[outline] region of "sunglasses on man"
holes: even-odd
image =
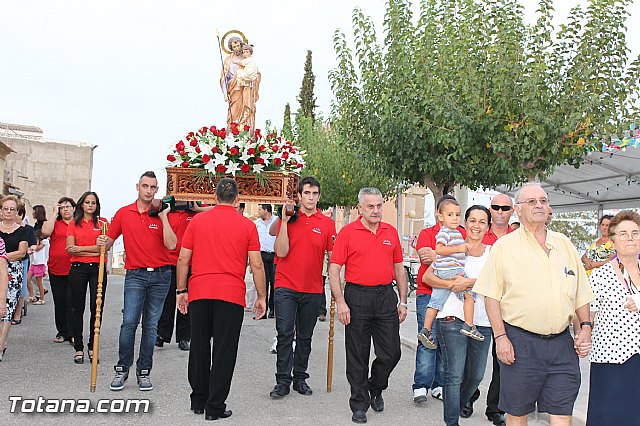
[[[493,211],[497,211],[501,210],[505,212],[507,212],[511,210],[512,208],[511,206],[505,205],[491,205],[491,209],[495,210]]]

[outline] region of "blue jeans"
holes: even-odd
[[[439,334],[439,345],[442,351],[445,375],[444,394],[444,419],[447,426],[453,426],[458,425],[460,411],[471,397],[480,383],[484,375],[491,339],[491,327],[477,326],[478,331],[486,338],[482,343],[459,333],[464,322],[457,318],[453,320],[437,319],[435,324]]]
[[[428,389],[441,386],[444,382],[444,374],[442,362],[442,357],[439,349],[428,349],[418,341],[416,352],[416,356],[413,390],[423,388]],[[430,301],[431,295],[427,294],[416,294],[416,312],[418,332],[422,330],[424,323],[426,309]],[[432,334],[436,343],[438,340],[436,327],[432,327]]]
[[[30,261],[28,258],[22,260],[23,270],[23,279],[20,297],[26,298],[28,295],[27,283],[28,271],[30,265]],[[40,296],[44,298],[44,295]]]
[[[138,371],[152,368],[153,351],[157,336],[157,325],[163,309],[165,299],[167,295],[171,280],[171,266],[164,266],[149,272],[144,268],[127,271],[124,283],[124,301],[123,318],[119,338],[119,358],[118,365],[129,369],[133,363],[135,338],[137,328],[142,315],[142,333],[139,354],[136,364]]]

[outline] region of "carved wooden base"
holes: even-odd
[[[282,204],[293,197],[297,190],[299,176],[294,174],[285,175],[279,172],[262,172],[258,181],[254,175],[240,176],[235,177],[239,190],[240,202],[246,202]],[[202,170],[190,168],[175,168],[167,167],[167,195],[173,195],[177,201],[200,201],[208,203],[214,203],[215,184],[222,178],[204,174]]]

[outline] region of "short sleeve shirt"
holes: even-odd
[[[435,237],[440,229],[440,225],[439,223],[429,228],[424,229],[420,232],[416,246],[416,251],[424,247],[428,247],[435,250],[436,245],[436,241]],[[432,294],[432,287],[422,281],[423,277],[429,266],[421,263],[418,272],[416,279],[417,279],[418,287],[415,294]],[[461,226],[457,229],[460,231],[464,238],[466,238],[466,231]]]
[[[80,246],[95,246],[97,238],[101,235],[101,229],[100,224],[108,222],[103,218],[99,218],[97,227],[94,223],[92,219],[88,220],[82,220],[80,225],[76,225],[75,220],[69,223],[67,230],[67,236],[71,236],[75,238],[75,245]],[[89,263],[96,263],[100,261],[100,255],[92,256],[81,256],[71,255],[70,262]],[[107,262],[106,255],[104,261]]]
[[[55,220],[54,227],[50,237],[50,243],[48,267],[51,274],[63,276],[68,275],[71,265],[70,256],[66,249],[66,238],[68,225],[62,220]]]
[[[576,309],[591,302],[595,298],[589,284],[577,250],[565,235],[548,230],[545,243],[549,253],[542,248],[533,234],[523,226],[517,230],[497,240],[490,253],[485,265],[473,288],[475,292],[499,301],[503,320],[511,325],[519,327],[531,332],[544,335],[560,333],[569,325],[575,315]]]
[[[464,268],[465,253],[454,253],[447,256],[440,255],[436,255],[436,259],[434,263],[434,269],[442,271]],[[452,229],[445,227],[441,227],[440,231],[436,235],[436,245],[441,244],[446,247],[457,246],[464,244],[464,239],[461,232],[456,229]]]
[[[149,210],[139,213],[136,201],[132,204],[121,208],[116,212],[107,234],[109,238],[116,239],[122,234],[126,253],[125,260],[125,269],[130,270],[150,267],[154,268],[173,264],[168,250],[164,244],[162,220],[157,216],[153,217],[149,216]]]
[[[599,311],[592,336],[593,349],[590,354],[590,361],[598,363],[613,363],[622,364],[634,355],[640,353],[640,315],[639,311],[631,312],[624,308],[626,297],[631,294],[614,269],[611,261],[601,267],[594,269],[589,278],[590,283],[598,301]]]
[[[362,224],[362,216],[355,221],[342,228],[336,239],[331,257],[331,263],[345,266],[345,278],[347,282],[367,286],[373,286],[391,283],[395,276],[394,264],[403,262],[403,256],[402,249],[396,228],[389,224],[380,222],[376,231],[372,232]]]
[[[299,210],[298,219],[293,223],[286,225],[289,238],[289,250],[287,256],[279,259],[275,279],[275,288],[284,287],[300,292],[320,294],[325,290],[322,275],[325,252],[333,250],[333,239],[336,234],[334,221],[318,210],[313,214],[307,215]],[[282,221],[277,225],[279,233]]]
[[[182,247],[192,251],[192,273],[189,281],[188,292],[189,302],[204,299],[220,300],[240,305],[245,306],[245,299],[246,285],[244,281],[249,251],[260,252],[260,244],[256,226],[252,221],[237,212],[233,206],[220,204],[211,210],[199,214],[192,218],[186,230],[182,240]]]
[[[178,211],[174,212],[170,212],[167,216],[168,221],[177,238],[176,248],[169,251],[172,262],[172,265],[177,265],[177,263],[180,251],[183,236],[188,226],[192,219],[195,215],[195,213],[184,211]]]

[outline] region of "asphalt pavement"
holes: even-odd
[[[74,348],[67,343],[54,343],[55,331],[51,293],[47,294],[46,303],[40,306],[28,305],[28,313],[20,325],[12,326],[8,341],[8,349],[0,368],[0,424],[14,425],[65,424],[88,423],[94,425],[119,423],[141,425],[163,422],[170,424],[185,424],[205,422],[204,416],[196,416],[189,409],[190,388],[187,379],[188,352],[180,351],[175,342],[155,349],[151,379],[155,390],[148,392],[139,392],[133,372],[122,391],[115,392],[108,390],[117,359],[117,341],[121,319],[123,291],[123,277],[113,275],[109,280],[100,339],[100,358],[96,393],[89,392],[91,365],[86,358],[83,365],[73,364]],[[238,357],[231,390],[227,403],[233,414],[230,418],[217,420],[224,425],[280,425],[284,424],[333,425],[352,425],[348,402],[349,388],[345,374],[344,327],[336,320],[332,393],[326,392],[329,321],[317,323],[309,366],[310,379],[308,383],[314,391],[313,396],[302,396],[293,391],[281,400],[273,400],[268,396],[275,383],[275,356],[269,352],[275,332],[275,321],[271,319],[254,321],[251,312],[246,311],[242,330]],[[414,369],[415,308],[401,329],[403,335],[402,358],[391,376],[389,388],[384,392],[385,409],[382,413],[368,412],[369,425],[443,425],[442,402],[431,397],[424,404],[413,403],[411,386]],[[65,413],[36,412],[53,408],[59,399],[75,400],[76,408],[81,410],[88,401],[90,413],[69,413],[69,401]],[[491,426],[484,415],[483,393],[472,418],[459,420],[462,426]],[[149,411],[136,413],[126,412],[127,403],[132,410],[136,399],[149,400]],[[116,413],[98,413],[96,407],[115,409]],[[480,389],[486,389],[490,368]],[[547,424],[532,418],[531,425]],[[85,337],[89,312],[85,312]],[[10,412],[13,405],[17,412]]]

